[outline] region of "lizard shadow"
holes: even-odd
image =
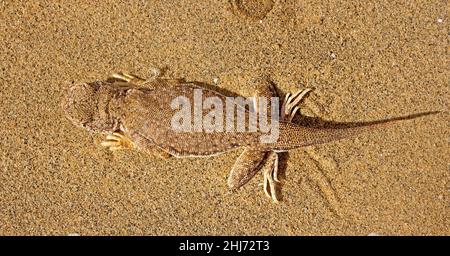
[[[409,120],[424,116],[436,114],[440,113],[440,111],[428,111],[426,112],[422,112],[408,115],[404,116],[390,118],[379,120],[372,121],[350,122],[339,122],[327,120],[323,119],[319,117],[313,117],[305,116],[300,114],[294,118],[293,123],[304,126],[310,128],[318,128],[337,129],[341,129],[373,125],[387,123],[395,121],[405,120]]]

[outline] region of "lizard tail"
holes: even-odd
[[[348,123],[344,123],[329,125],[324,126],[326,127],[309,127],[291,123],[284,123],[280,124],[280,129],[279,138],[277,142],[271,145],[272,150],[286,150],[313,145],[320,144],[342,139],[355,137],[363,133],[368,132],[389,126],[401,121],[414,119],[420,117],[440,113],[440,111],[432,111],[430,112],[426,112],[384,120],[368,122]]]

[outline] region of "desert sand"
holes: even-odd
[[[343,235],[450,235],[449,172],[449,78],[448,45],[449,11],[448,1],[409,1],[403,3],[386,0],[370,1],[297,0],[221,1],[177,1],[37,1],[1,1],[0,6],[0,112],[1,116],[0,207],[0,235]],[[135,151],[111,152],[99,145],[103,137],[75,127],[65,116],[60,104],[66,88],[75,83],[105,79],[111,72],[126,71],[145,77],[151,67],[165,69],[164,77],[206,82],[242,95],[251,95],[249,80],[261,74],[269,75],[281,93],[291,92],[303,88],[314,88],[314,92],[303,102],[302,115],[338,122],[372,121],[437,110],[441,113],[403,122],[388,129],[346,140],[290,151],[282,191],[283,201],[277,205],[265,196],[260,185],[262,177],[261,173],[234,194],[226,187],[227,176],[241,150],[233,151],[213,158],[160,159]]]

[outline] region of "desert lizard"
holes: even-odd
[[[342,128],[311,128],[292,123],[292,120],[298,111],[302,98],[309,93],[311,89],[301,90],[293,94],[288,93],[284,99],[279,117],[279,136],[277,141],[272,143],[262,143],[258,139],[261,133],[223,132],[204,133],[180,132],[174,132],[171,128],[171,119],[175,111],[169,106],[174,98],[183,95],[189,99],[193,97],[193,90],[202,88],[205,97],[217,97],[225,100],[225,96],[217,91],[203,88],[195,83],[187,82],[182,79],[162,79],[158,70],[154,69],[152,78],[145,80],[126,73],[114,73],[107,80],[73,85],[68,90],[63,105],[65,111],[69,119],[76,125],[86,129],[91,132],[97,132],[107,134],[105,140],[100,144],[112,150],[136,148],[147,153],[165,158],[172,156],[181,157],[212,156],[242,147],[243,151],[235,163],[229,175],[227,184],[233,191],[244,185],[264,166],[264,189],[265,194],[277,202],[279,201],[278,153],[302,147],[324,143],[353,136],[384,125],[393,121],[376,122],[370,125]],[[276,97],[276,92],[271,83],[266,79],[260,79],[255,82],[255,97]]]

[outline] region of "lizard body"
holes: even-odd
[[[270,165],[264,172],[264,192],[275,201],[279,201],[278,188],[280,182],[278,178],[278,152],[286,151],[306,146],[319,144],[354,136],[363,132],[393,123],[389,121],[377,122],[370,125],[350,127],[340,129],[332,128],[314,128],[302,126],[291,122],[299,108],[298,105],[302,99],[310,90],[300,91],[292,95],[288,94],[281,107],[281,114],[276,121],[279,125],[279,135],[276,141],[269,143],[261,143],[260,136],[264,134],[260,131],[252,132],[239,132],[235,130],[228,132],[175,132],[171,124],[172,118],[176,112],[171,106],[174,99],[180,96],[191,101],[195,100],[193,95],[196,89],[202,89],[202,99],[215,98],[226,102],[226,97],[217,91],[200,87],[199,85],[175,79],[160,79],[156,71],[153,78],[145,80],[123,73],[113,74],[108,80],[89,83],[77,84],[68,89],[64,103],[64,109],[69,119],[76,125],[84,128],[91,132],[98,132],[107,134],[106,140],[101,144],[113,150],[128,148],[136,148],[150,154],[167,158],[171,156],[180,157],[211,156],[242,147],[245,151],[240,155],[230,173],[228,180],[229,187],[234,190],[244,185],[265,165]],[[272,85],[265,78],[255,82],[255,95],[267,98],[275,97],[276,93]],[[236,106],[247,113],[258,110],[256,103],[255,110],[248,110],[243,106]],[[252,120],[247,120],[246,127],[251,125]]]

